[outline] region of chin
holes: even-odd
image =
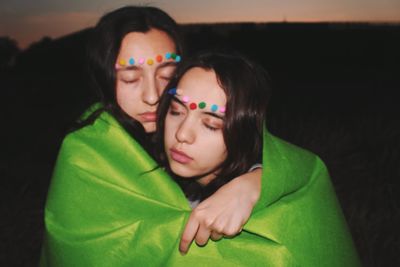
[[[174,162],[170,162],[170,168],[173,173],[178,176],[184,178],[189,178],[199,175],[191,170],[187,167],[181,164]]]
[[[143,126],[146,133],[154,133],[156,130],[156,124],[154,123],[145,123],[147,124],[142,124],[142,126]]]

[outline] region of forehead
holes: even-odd
[[[179,98],[186,96],[190,98],[190,102],[194,101],[199,102],[203,101],[211,104],[215,104],[221,106],[226,106],[226,96],[224,91],[219,84],[216,76],[214,70],[207,70],[197,67],[196,67],[189,70],[183,75],[178,84],[178,88],[182,91],[182,96]]]
[[[174,43],[172,39],[164,32],[156,29],[152,29],[146,33],[138,32],[133,32],[129,33],[123,38],[120,49],[119,56],[120,57],[128,58],[133,56],[140,57],[153,57],[159,54],[164,54],[168,52],[175,52],[176,48]]]

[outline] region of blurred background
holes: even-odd
[[[400,110],[398,94],[400,87],[400,0],[373,1],[369,0],[329,1],[227,1],[154,1],[149,4],[165,10],[180,23],[190,53],[210,47],[227,47],[236,49],[262,64],[271,75],[275,87],[269,108],[268,127],[272,133],[319,155],[327,165],[361,259],[365,266],[399,266],[400,238]],[[71,125],[95,99],[89,88],[85,67],[85,46],[88,35],[101,15],[125,4],[143,4],[136,1],[34,1],[15,1],[3,0],[0,4],[0,84],[2,129],[0,133],[1,142],[0,181],[1,213],[0,228],[0,266],[37,266],[43,231],[43,209],[54,163],[63,138]]]

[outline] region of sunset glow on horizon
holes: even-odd
[[[400,23],[400,1],[396,0],[363,0],[352,0],[320,1],[316,0],[300,1],[291,0],[285,1],[258,0],[238,1],[194,1],[163,0],[148,2],[153,6],[159,7],[171,15],[179,23],[213,23],[236,22],[354,22],[381,23]],[[25,48],[33,42],[38,41],[45,36],[57,38],[95,25],[101,15],[114,9],[129,4],[147,4],[142,1],[110,1],[104,0],[79,2],[41,0],[33,3],[27,0],[22,0],[18,2],[5,0],[0,5],[0,36],[8,36],[17,41],[20,48]]]

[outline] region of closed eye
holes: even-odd
[[[135,83],[140,79],[128,80],[122,79],[122,82],[126,84],[131,84]]]
[[[208,130],[215,131],[219,130],[219,128],[213,127],[207,124],[204,124],[204,125]]]
[[[169,114],[173,116],[178,116],[182,114],[181,112],[174,110],[170,109]]]

